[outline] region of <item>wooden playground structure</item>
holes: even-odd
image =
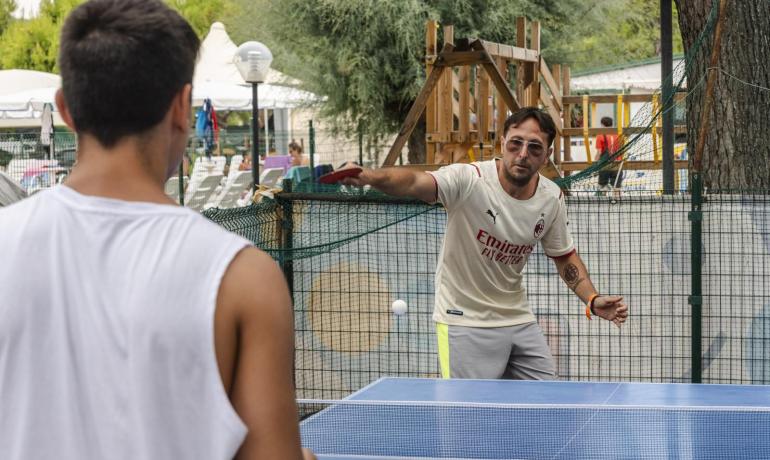
[[[626,160],[623,166],[627,170],[656,170],[661,168],[661,135],[660,116],[654,126],[630,126],[631,102],[651,103],[656,113],[660,102],[658,93],[637,94],[572,95],[570,89],[570,70],[568,66],[548,65],[541,54],[540,39],[540,23],[519,16],[516,23],[516,47],[477,39],[454,39],[453,25],[443,26],[443,48],[438,49],[438,22],[431,20],[426,23],[426,80],[382,166],[395,166],[410,135],[424,112],[426,123],[426,164],[403,165],[410,168],[432,170],[449,163],[483,160],[499,156],[503,124],[509,114],[523,106],[540,106],[551,115],[557,126],[553,157],[543,173],[551,178],[588,168],[594,160],[589,140],[601,134],[617,134],[621,140],[638,133],[650,132],[652,140],[653,160]],[[595,119],[596,105],[608,103],[616,104],[615,127],[590,127],[590,119]],[[582,138],[585,161],[573,161],[573,138]],[[676,160],[674,169],[688,169],[688,160]],[[572,120],[575,105],[583,113],[582,120]],[[685,133],[685,126],[675,126],[675,133]]]

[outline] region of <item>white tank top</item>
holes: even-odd
[[[57,186],[0,211],[0,457],[5,460],[38,459],[231,459],[245,438],[246,427],[234,411],[221,382],[215,355],[213,325],[216,298],[221,278],[235,255],[250,242],[224,230],[192,210],[166,205],[130,202],[82,195],[67,186]]]

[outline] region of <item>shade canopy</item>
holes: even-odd
[[[216,110],[251,110],[252,94],[251,86],[245,82],[234,61],[238,48],[230,38],[222,22],[215,22],[202,42],[196,67],[193,85],[193,105],[198,106],[202,105],[204,99],[210,98]],[[295,88],[302,82],[291,78],[271,68],[267,72],[264,82],[259,85],[258,108],[290,108],[315,102],[319,100],[318,96]]]
[[[216,110],[223,111],[250,110],[252,103],[252,86],[218,82],[203,82],[193,86],[193,106],[201,106],[206,98],[211,99],[213,105]],[[258,89],[258,107],[270,109],[285,108],[292,108],[314,102],[318,99],[314,94],[294,88],[284,86],[268,84],[259,84]]]
[[[59,76],[55,74],[31,70],[17,69],[9,69],[5,70],[0,70],[0,96],[31,90],[50,87],[57,88],[61,86],[61,80]]]

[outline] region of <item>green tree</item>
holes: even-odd
[[[559,55],[562,62],[571,64],[576,72],[613,64],[619,64],[660,56],[660,21],[659,0],[624,0],[622,1],[606,1],[588,2],[577,15],[585,19],[574,25],[572,42],[557,42],[555,48],[548,51]],[[682,53],[683,49],[681,35],[675,26],[673,41],[674,53]],[[677,22],[677,12],[675,7],[673,23]]]
[[[56,72],[60,31],[69,12],[86,0],[42,0],[39,15],[34,19],[13,21],[0,36],[0,68],[18,68],[51,72]],[[191,24],[201,37],[207,32],[211,23],[223,17],[231,6],[230,0],[167,0],[168,4],[179,11]],[[10,0],[0,0],[0,29],[2,31],[3,5]]]
[[[0,49],[4,50],[0,56],[0,66],[7,68],[19,68],[51,72],[56,70],[56,63],[59,41],[59,32],[66,16],[77,4],[82,3],[82,0],[43,0],[41,3],[39,16],[33,19],[13,21],[0,37]]]
[[[228,0],[165,0],[167,4],[177,10],[191,25],[200,38],[206,35],[213,22],[220,21],[229,14],[233,8],[233,4]]]
[[[0,35],[5,30],[12,21],[12,17],[11,15],[16,8],[15,0],[0,0]]]
[[[502,43],[515,44],[515,22],[518,15],[541,22],[541,43],[544,56],[549,64],[568,64],[578,70],[652,57],[659,53],[659,0],[597,0],[590,2],[563,0],[559,2],[492,0],[350,0],[343,2],[328,0],[309,2],[302,0],[235,0],[238,14],[227,19],[234,40],[256,39],[264,42],[273,50],[275,67],[303,81],[304,88],[327,97],[321,111],[339,127],[353,132],[361,121],[371,136],[391,134],[398,130],[425,79],[424,60],[425,21],[430,18],[455,26],[455,37],[478,37]],[[423,135],[419,125],[409,145]],[[681,39],[676,36],[675,51],[681,50]]]
[[[250,0],[237,0],[242,12],[252,10],[255,14],[242,14],[252,23],[236,18],[231,29],[235,39],[257,39],[263,41],[274,51],[276,67],[303,81],[305,88],[326,97],[322,110],[339,128],[355,129],[359,122],[363,123],[370,135],[379,136],[397,131],[425,79],[424,55],[425,23],[428,18],[440,19],[443,24],[454,24],[456,37],[482,37],[489,40],[511,43],[515,37],[515,20],[518,15],[542,20],[543,28],[554,36],[565,32],[570,10],[581,3],[577,0],[565,0],[561,2],[544,2],[533,0],[513,3],[506,0],[401,0],[397,1],[353,0],[342,2],[329,0],[313,2],[301,0],[287,0],[280,2],[261,1],[257,6]],[[413,139],[422,135],[418,129]],[[281,57],[284,52],[293,57]],[[545,34],[544,41],[551,38]]]

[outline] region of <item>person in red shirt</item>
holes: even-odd
[[[614,163],[602,169],[599,173],[599,185],[600,189],[605,190],[612,188],[615,196],[619,196],[623,178],[623,174]],[[620,147],[618,136],[614,134],[602,134],[597,136],[595,146],[601,160],[609,157],[616,153]],[[603,127],[612,127],[614,121],[609,117],[603,117],[600,121]],[[621,155],[619,155],[612,161],[617,162],[621,162]]]

